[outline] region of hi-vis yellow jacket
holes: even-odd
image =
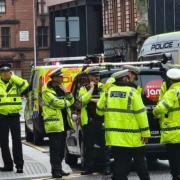
[[[44,85],[42,92],[43,110],[43,115],[45,130],[46,133],[59,132],[60,132],[64,131],[64,125],[63,118],[61,110],[66,108],[67,113],[67,117],[68,123],[71,128],[75,127],[74,126],[71,116],[71,111],[69,107],[74,103],[74,98],[72,94],[71,93],[69,97],[58,97],[55,91],[51,88],[46,85],[45,87]]]
[[[79,91],[79,99],[82,105],[80,119],[81,117],[81,125],[83,126],[87,124],[88,122],[88,117],[87,108],[86,110],[87,105],[90,101],[92,97],[92,94],[87,90],[85,86],[82,86]],[[101,88],[102,87],[102,83],[99,82],[98,84],[98,88]],[[101,94],[101,92],[103,90],[99,90]]]
[[[19,112],[22,108],[22,104],[21,93],[28,88],[28,84],[27,80],[25,80],[15,75],[12,75],[11,78],[8,83],[4,83],[0,77],[0,115],[6,115],[10,114],[19,113]]]
[[[139,147],[144,146],[142,141],[142,137],[150,137],[150,134],[148,120],[146,110],[143,103],[140,95],[138,91],[134,88],[126,86],[119,86],[115,85],[103,94],[102,94],[97,104],[97,108],[96,112],[100,115],[104,115],[105,120],[104,124],[105,126],[105,135],[106,145],[110,146],[133,147]]]
[[[155,116],[159,115],[163,116],[166,114],[167,114],[167,118],[163,118],[160,123],[161,131],[161,143],[165,143],[163,144],[170,143],[180,143],[180,82],[179,82],[171,85],[169,89],[165,92],[164,96],[161,98],[159,102],[155,108],[153,112]]]

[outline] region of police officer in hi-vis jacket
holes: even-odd
[[[20,117],[19,112],[22,108],[22,97],[28,89],[28,82],[25,80],[13,74],[11,70],[11,65],[9,64],[1,64],[0,67],[0,147],[1,145],[2,158],[4,163],[4,167],[1,167],[0,170],[4,172],[9,171],[13,171],[13,162],[15,163],[17,171],[15,172],[19,173],[23,173],[23,167],[24,163],[22,149],[21,137],[20,122]],[[11,132],[12,139],[12,143],[13,161],[10,153],[9,144],[9,131]]]

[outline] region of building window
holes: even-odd
[[[8,27],[2,27],[1,30],[1,47],[4,48],[9,48],[10,46],[10,28]]]
[[[5,5],[5,0],[0,0],[0,13],[5,13],[6,7],[5,8],[6,3]]]
[[[48,45],[48,28],[43,26],[39,27],[38,28],[38,47],[43,48],[43,47],[47,47]]]
[[[39,16],[40,15],[48,14],[47,0],[39,0],[37,1],[38,5],[37,8]]]

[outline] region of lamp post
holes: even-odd
[[[33,0],[33,38],[34,52],[34,66],[36,66],[37,62],[37,55],[36,40],[36,8],[35,3],[36,5],[35,1],[37,0]]]

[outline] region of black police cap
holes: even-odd
[[[11,64],[1,64],[0,67],[0,71],[9,71],[11,68]]]
[[[61,70],[61,68],[60,68],[53,70],[48,76],[52,78],[53,77],[59,77],[63,76],[63,74]]]

